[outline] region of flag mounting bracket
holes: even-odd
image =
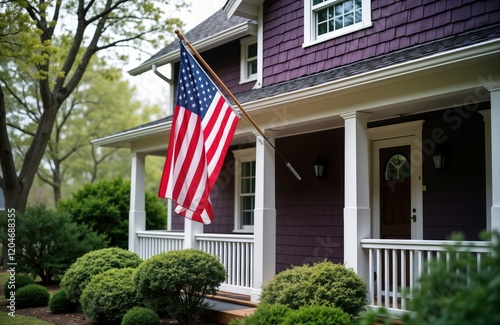
[[[156,64],[154,64],[151,66],[154,73],[169,84],[170,85],[174,84],[173,83],[173,81],[164,75],[159,72]]]

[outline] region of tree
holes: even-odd
[[[110,247],[114,246],[124,248],[128,248],[128,222],[129,208],[130,182],[126,181],[121,178],[117,178],[112,180],[102,180],[93,184],[89,183],[79,190],[72,194],[72,198],[60,201],[58,205],[59,209],[68,211],[76,222],[89,226],[94,230],[101,234],[105,234],[110,240]],[[151,230],[161,230],[166,228],[166,210],[161,201],[156,196],[149,192],[146,192],[145,203],[146,217],[146,229]]]
[[[61,1],[43,1],[14,0],[2,2],[1,10],[2,20],[13,25],[2,23],[0,27],[1,58],[0,99],[0,160],[2,171],[0,186],[4,192],[7,208],[25,211],[29,192],[51,136],[57,118],[63,104],[79,85],[93,57],[99,52],[112,56],[119,53],[110,50],[126,46],[138,49],[145,43],[152,43],[164,40],[162,35],[181,25],[180,20],[175,18],[168,19],[165,13],[168,9],[176,10],[186,5],[183,0],[116,0],[94,1],[75,0]],[[33,105],[35,101],[32,95],[26,98],[19,92],[16,84],[11,83],[19,66],[31,66],[36,78],[31,83],[42,106]],[[8,129],[14,126],[21,132],[32,135],[32,141],[23,148],[13,148]],[[25,130],[19,109],[26,114],[36,116],[37,124],[34,130]],[[15,149],[25,149],[21,166],[16,168]],[[57,40],[68,43],[68,47],[57,47]],[[10,98],[6,100],[4,88]]]
[[[135,88],[131,87],[128,82],[122,78],[121,71],[115,68],[107,68],[102,60],[93,60],[79,86],[62,106],[59,115],[56,120],[54,128],[46,153],[37,173],[38,177],[53,189],[55,207],[63,194],[63,186],[67,186],[74,190],[76,186],[90,182],[95,182],[98,178],[100,166],[109,161],[115,161],[113,169],[104,171],[108,177],[129,174],[129,165],[122,163],[128,159],[125,152],[120,152],[116,149],[108,148],[97,148],[91,144],[90,140],[147,122],[160,111],[158,106],[144,107],[140,111],[148,113],[148,119],[143,119],[143,114],[138,114],[142,104],[134,99]],[[106,74],[101,73],[106,69]]]
[[[64,273],[77,258],[90,251],[106,247],[108,241],[104,235],[100,235],[93,231],[88,226],[80,225],[73,221],[70,215],[63,211],[52,210],[42,205],[29,206],[26,211],[16,217],[16,260],[17,264],[16,271],[28,273],[40,277],[44,283],[49,283],[56,279],[61,277]],[[4,243],[8,242],[8,214],[4,213],[0,215],[0,237]]]

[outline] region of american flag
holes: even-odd
[[[209,225],[214,217],[209,195],[217,179],[230,143],[235,131],[239,118],[221,93],[181,42],[180,43],[180,67],[176,106],[173,118],[167,155],[159,190],[159,197],[169,198],[177,203],[175,212],[189,219]]]

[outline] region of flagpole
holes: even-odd
[[[175,32],[180,40],[184,41],[193,53],[211,75],[226,92],[236,104],[240,110],[247,118],[259,133],[266,141],[275,151],[278,155],[285,163],[286,165],[295,176],[298,180],[302,180],[300,176],[294,169],[291,165],[281,154],[276,148],[263,131],[256,123],[224,83],[211,68],[196,50],[191,44],[190,42],[186,40],[184,36],[179,29],[176,29]]]

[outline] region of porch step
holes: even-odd
[[[210,313],[205,317],[208,321],[224,325],[229,324],[232,319],[242,319],[244,316],[252,314],[255,310],[258,304],[251,302],[249,296],[224,292],[218,292],[216,296],[209,297],[207,300],[213,306]]]

